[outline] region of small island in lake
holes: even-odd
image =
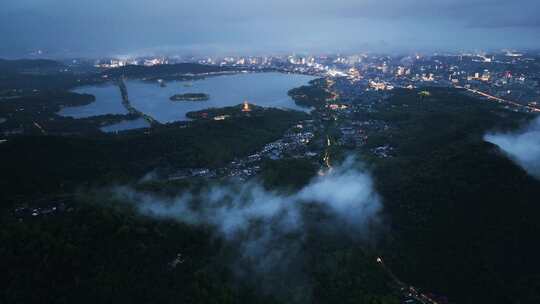
[[[209,95],[208,94],[200,93],[188,93],[184,94],[176,94],[170,97],[170,100],[175,101],[205,101],[209,99]]]

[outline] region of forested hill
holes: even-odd
[[[540,227],[537,217],[540,212],[540,181],[529,175],[493,145],[484,141],[483,137],[486,132],[512,130],[526,122],[532,116],[502,109],[490,102],[467,97],[454,90],[429,88],[430,96],[422,100],[415,91],[408,90],[398,91],[387,105],[381,105],[376,113],[369,114],[371,118],[387,121],[393,126],[387,131],[371,137],[366,150],[385,143],[394,147],[395,156],[378,162],[374,173],[378,188],[385,201],[385,211],[390,215],[393,234],[384,253],[386,262],[398,276],[409,283],[435,293],[449,296],[453,303],[539,303],[540,295],[538,287],[540,283],[539,243]]]
[[[122,76],[123,75],[129,77],[161,77],[190,74],[200,74],[230,71],[230,69],[221,67],[204,65],[191,63],[181,63],[179,64],[173,64],[149,66],[132,65],[111,69],[104,71],[104,74],[114,77]]]

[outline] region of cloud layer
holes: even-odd
[[[246,0],[219,1],[215,0],[162,0],[158,1],[140,0],[91,1],[75,0],[4,0],[0,6],[0,33],[4,39],[0,51],[4,53],[25,54],[28,50],[41,48],[62,54],[104,54],[108,53],[161,50],[210,53],[233,52],[322,51],[346,51],[354,49],[403,49],[420,48],[443,49],[447,48],[538,47],[540,3],[535,0],[502,1],[498,0],[462,0],[442,1],[420,0],[341,0],[333,1],[311,0],[274,1]]]

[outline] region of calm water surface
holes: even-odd
[[[91,86],[85,86],[77,88],[71,91],[82,94],[90,94],[95,96],[96,100],[90,104],[82,106],[66,107],[58,112],[59,115],[77,118],[82,118],[110,114],[128,114],[128,112],[122,104],[121,101],[121,95],[118,86],[110,84],[109,85]]]

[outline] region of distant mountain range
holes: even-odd
[[[16,73],[35,70],[59,69],[65,66],[61,63],[56,61],[43,59],[39,59],[33,60],[29,59],[11,60],[0,59],[0,71],[4,72],[9,72]]]

